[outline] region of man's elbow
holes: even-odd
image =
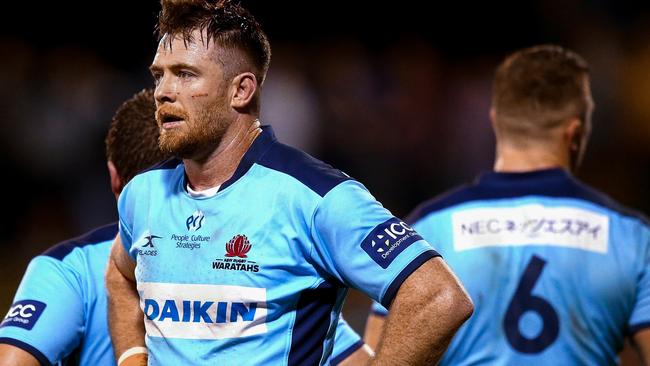
[[[438,291],[434,299],[430,304],[431,306],[436,307],[438,312],[444,313],[449,322],[453,324],[456,328],[461,326],[466,320],[470,318],[474,310],[474,304],[469,296],[460,283],[456,283],[444,287]]]

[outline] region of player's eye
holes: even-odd
[[[160,81],[162,78],[162,73],[158,72],[152,72],[151,74],[155,84],[157,85]]]
[[[178,72],[178,77],[185,79],[190,78],[195,76],[196,75],[188,71],[182,70]]]

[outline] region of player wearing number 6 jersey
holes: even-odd
[[[647,364],[650,317],[650,228],[647,221],[574,178],[570,173],[580,162],[591,127],[590,117],[593,107],[589,85],[587,65],[579,55],[556,46],[540,46],[519,51],[507,58],[497,69],[493,90],[491,117],[497,140],[497,154],[493,172],[483,174],[474,182],[420,205],[407,220],[424,238],[436,246],[466,287],[475,305],[474,315],[457,333],[440,364],[448,365],[615,365],[625,337],[630,335]],[[370,344],[377,338],[385,311],[375,304],[366,335]]]

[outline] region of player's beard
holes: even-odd
[[[223,136],[227,127],[225,117],[219,110],[215,104],[208,107],[201,109],[196,116],[191,117],[184,111],[179,108],[167,106],[162,106],[158,110],[156,114],[159,125],[161,126],[161,122],[160,116],[166,113],[181,117],[184,120],[183,125],[168,130],[161,127],[159,142],[159,146],[162,151],[180,158],[188,159],[195,158],[204,152],[208,152],[217,147]]]

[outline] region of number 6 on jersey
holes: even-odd
[[[557,339],[559,332],[559,322],[557,314],[555,310],[549,302],[541,297],[532,294],[532,290],[540,277],[546,264],[545,260],[537,256],[533,255],[526,268],[519,282],[515,293],[508,307],[504,318],[503,325],[507,340],[512,347],[519,352],[531,354],[541,352],[549,346]],[[542,318],[542,328],[538,335],[533,338],[529,338],[520,331],[519,324],[520,319],[528,310],[536,313]]]

